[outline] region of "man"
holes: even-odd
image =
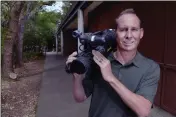
[[[100,69],[93,68],[88,72],[84,75],[80,75],[73,72],[74,79],[73,84],[74,82],[74,88],[73,92],[75,99],[79,102],[86,100],[91,94],[92,96],[91,103],[89,113],[89,117],[146,117],[150,114],[150,110],[155,96],[158,84],[158,81],[160,77],[160,68],[158,64],[152,60],[145,57],[140,54],[137,50],[139,43],[143,36],[144,32],[140,25],[141,21],[135,13],[133,9],[127,9],[122,12],[116,19],[117,27],[116,34],[117,32],[117,51],[111,53],[106,59],[102,54],[97,51],[92,51],[93,55],[94,55],[93,59]],[[77,58],[74,56],[78,54],[75,52],[69,56],[66,64],[71,62]]]

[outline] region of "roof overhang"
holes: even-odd
[[[84,14],[84,26],[87,26],[88,24],[88,13],[92,11],[98,6],[102,3],[104,2],[100,1],[96,1],[92,2],[88,1],[76,1],[78,2],[74,2],[73,7],[71,7],[71,8],[60,25],[59,25],[57,33],[59,33],[61,30],[66,29],[73,29],[77,28],[78,25],[77,22],[78,24],[77,20],[78,22],[77,17],[77,13],[79,9],[83,10]]]

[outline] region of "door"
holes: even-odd
[[[162,85],[162,90],[161,103],[161,107],[168,111],[169,112],[175,115],[176,115],[176,3],[174,2],[166,5],[166,41],[166,49],[164,63],[165,63],[164,68],[164,75]]]

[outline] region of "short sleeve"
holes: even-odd
[[[142,78],[138,88],[137,89],[136,94],[143,96],[144,98],[148,100],[152,103],[153,103],[155,95],[156,95],[158,84],[158,82],[160,78],[160,69],[159,65],[155,63],[155,64],[152,65],[147,71],[144,75],[143,78]]]
[[[93,81],[92,80],[93,74],[92,70],[88,70],[88,71],[85,75],[84,79],[83,79],[82,83],[86,96],[87,97],[88,97],[92,94],[93,90]]]

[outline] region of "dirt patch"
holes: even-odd
[[[24,64],[24,67],[19,69],[15,69],[15,72],[19,74],[18,77],[20,78],[16,81],[6,81],[2,80],[1,89],[2,89],[1,93],[1,104],[2,102],[1,109],[1,116],[4,117],[35,117],[37,107],[37,103],[39,95],[39,91],[41,83],[42,76],[42,72],[44,68],[44,60],[34,60],[36,61],[29,62]]]

